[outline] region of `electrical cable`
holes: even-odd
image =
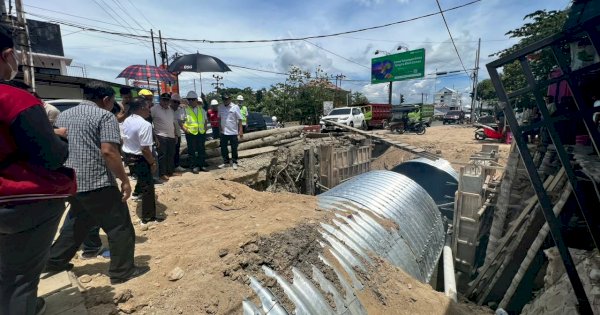
[[[112,23],[87,17],[71,14],[50,9],[40,7],[32,5],[26,5],[24,4],[25,7],[35,8],[36,9],[44,11],[51,12],[59,14],[73,17],[90,21],[92,21],[109,25],[121,27],[121,25]],[[147,32],[147,30],[142,29],[138,29],[138,31],[142,31]],[[32,14],[32,12],[26,12],[24,13],[31,14]]]
[[[163,40],[174,41],[189,42],[212,43],[245,43],[268,42],[279,42],[298,41],[310,39],[334,37],[337,36],[355,33],[382,28],[405,23],[433,16],[445,12],[447,12],[468,6],[481,1],[482,0],[475,0],[470,2],[444,10],[407,19],[370,27],[335,33],[292,38],[272,39],[248,40],[218,40],[196,39],[192,39],[169,37],[164,37]],[[118,32],[110,32],[99,30],[95,28],[84,28],[88,31],[107,33],[112,35],[116,35],[134,38],[151,38],[147,35],[138,35],[130,33]],[[106,11],[103,7],[102,9]]]
[[[460,55],[448,25],[445,17],[443,13],[444,12],[441,7],[439,0],[435,0],[439,9],[439,13],[440,13],[443,19],[446,28],[452,43],[457,55],[463,69],[466,74],[470,74],[467,71],[462,59]]]
[[[307,40],[303,40],[306,42],[312,45],[329,53],[336,56],[349,62],[357,65],[367,69],[370,69],[370,67],[364,65],[352,60],[342,56],[338,54],[324,48]]]

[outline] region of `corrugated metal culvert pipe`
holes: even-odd
[[[295,310],[285,310],[273,293],[254,278],[250,276],[250,286],[257,294],[261,303],[260,307],[248,300],[243,301],[244,314],[287,314],[293,311],[297,314],[367,314],[357,295],[364,287],[356,272],[366,272],[373,256],[382,257],[424,283],[429,281],[441,255],[445,237],[444,224],[436,204],[424,188],[408,177],[398,173],[387,171],[372,171],[353,178],[318,196],[319,207],[335,213],[335,218],[330,222],[322,222],[320,233],[322,237],[321,244],[323,252],[319,257],[323,263],[332,269],[342,290],[338,290],[334,284],[324,276],[323,272],[313,265],[311,278],[294,268],[292,284],[270,268],[263,266],[263,270],[267,276],[275,279],[287,297],[295,306]],[[335,305],[335,311],[324,297],[329,296]],[[327,257],[333,257],[334,261],[329,261]]]
[[[458,174],[447,160],[439,159],[434,161],[424,158],[418,158],[399,164],[390,170],[402,174],[413,180],[426,190],[440,208],[441,213],[452,222],[454,210],[453,204],[458,185],[459,178]]]

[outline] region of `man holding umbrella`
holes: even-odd
[[[188,149],[188,153],[190,160],[190,167],[193,173],[197,174],[201,171],[205,172],[208,170],[204,167],[205,161],[205,147],[207,124],[207,114],[200,104],[203,102],[198,100],[197,92],[191,91],[187,93],[186,98],[189,102],[189,106],[185,108],[185,119],[180,121],[180,125],[185,133]]]
[[[243,139],[243,132],[242,119],[243,117],[238,106],[231,102],[231,98],[227,93],[222,95],[223,104],[219,106],[219,115],[221,119],[219,126],[220,126],[220,135],[221,152],[224,163],[218,166],[220,168],[225,168],[231,161],[232,169],[237,170],[238,166],[237,164],[238,156],[237,148],[238,146],[238,137]],[[228,143],[231,145],[232,155],[230,160],[229,158]]]

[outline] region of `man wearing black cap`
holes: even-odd
[[[231,98],[227,93],[222,95],[223,104],[219,106],[219,115],[221,119],[220,124],[220,136],[221,152],[224,163],[218,166],[220,168],[225,168],[231,163],[232,168],[236,171],[238,167],[237,163],[238,157],[238,136],[241,140],[243,136],[243,128],[242,121],[243,117],[239,107],[235,104],[231,102]],[[229,158],[228,144],[231,144],[231,161]]]
[[[65,198],[75,193],[76,187],[74,171],[63,167],[68,155],[68,144],[59,138],[58,133],[67,134],[66,128],[52,129],[41,101],[26,91],[4,84],[0,84],[0,314],[40,314],[45,308],[44,300],[36,297],[41,272],[48,258],[50,247],[65,207]],[[12,38],[4,27],[0,25],[0,81],[11,81],[18,73],[18,63]]]
[[[151,109],[151,113],[154,130],[158,143],[158,155],[159,175],[161,180],[168,180],[168,177],[173,176],[175,167],[174,165],[176,141],[175,135],[174,116],[174,112],[170,105],[171,105],[171,96],[167,92],[160,95],[160,106],[153,106]]]

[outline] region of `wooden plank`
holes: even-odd
[[[500,241],[500,243],[494,252],[491,259],[491,263],[485,265],[474,281],[473,280],[471,287],[467,291],[465,295],[468,297],[472,295],[474,291],[481,283],[480,283],[490,269],[493,264],[499,257],[501,252],[503,252],[504,248],[512,238],[515,233],[521,226],[534,208],[537,203],[537,196],[534,195],[528,199],[526,203],[527,205],[519,215],[512,223],[510,228],[505,235]],[[548,187],[553,179],[552,177],[549,177],[544,184],[545,187]]]
[[[537,199],[535,195],[528,199],[528,204],[524,210],[516,220],[512,222],[512,226],[503,239],[501,244],[496,250],[493,260],[494,264],[489,264],[489,269],[484,271],[488,271],[494,277],[483,283],[485,289],[478,297],[478,304],[483,304],[499,280],[508,268],[510,273],[520,265],[520,263],[511,264],[503,263],[505,259],[504,254],[510,251],[513,256],[508,259],[515,259],[520,262],[527,251],[527,249],[532,242],[522,241],[528,239],[533,240],[545,221],[541,213],[533,211],[538,208]],[[564,181],[565,173],[563,168],[554,176],[549,176],[544,183],[544,189],[552,188],[551,192],[556,189],[559,183]],[[525,213],[536,216],[530,219],[526,228],[520,228],[529,216],[524,217]],[[473,291],[477,286],[473,285],[466,294],[470,296]],[[516,239],[515,236],[522,236]],[[513,244],[516,240],[517,244]]]
[[[266,146],[268,147],[263,147],[259,148],[244,150],[238,152],[238,156],[240,159],[253,157],[259,155],[273,152],[277,150],[278,148],[274,146]]]

